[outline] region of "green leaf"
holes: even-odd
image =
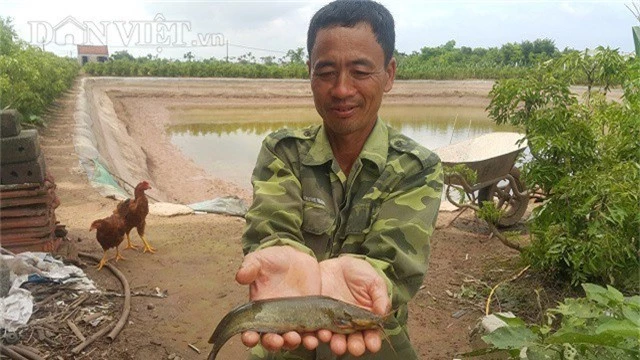
[[[500,349],[520,349],[531,345],[540,340],[538,338],[532,331],[525,327],[516,327],[504,326],[487,335],[483,336],[482,339],[486,342]]]
[[[624,306],[622,310],[623,316],[628,320],[632,322],[635,326],[640,327],[640,309],[636,308],[633,308],[629,306]]]
[[[613,287],[609,285],[607,285],[607,295],[609,298],[617,303],[623,303],[624,301],[624,296],[620,291]]]
[[[596,328],[595,333],[599,335],[603,335],[619,337],[626,338],[626,337],[633,338],[640,341],[640,328],[635,324],[631,321],[627,319],[621,320],[611,318],[601,324]]]
[[[517,317],[511,317],[507,316],[497,313],[496,313],[492,315],[494,315],[499,319],[503,321],[509,326],[513,327],[526,326],[526,323],[521,319]]]
[[[565,316],[569,316],[573,318],[586,319],[598,318],[602,316],[602,310],[591,303],[586,302],[573,299],[566,299],[564,303],[559,304],[557,308],[550,311],[553,313],[557,313],[561,314]]]
[[[465,358],[481,356],[489,354],[498,353],[503,353],[507,350],[490,347],[488,348],[484,348],[461,354],[458,354],[459,357]]]
[[[588,283],[582,284],[582,286],[585,291],[587,299],[591,300],[603,305],[607,305],[610,299],[607,289],[601,286]]]
[[[625,304],[629,305],[635,308],[640,309],[640,296],[638,295],[634,295],[636,296],[629,297],[625,299]]]
[[[559,331],[551,335],[545,339],[545,342],[549,344],[561,344],[565,343],[576,344],[590,344],[595,345],[616,347],[623,339],[622,337],[613,335],[609,333],[604,333],[596,335],[583,333],[572,330],[566,330],[562,327]]]
[[[561,360],[562,358],[561,352],[553,348],[545,347],[536,345],[531,347],[527,348],[526,355],[528,360]]]

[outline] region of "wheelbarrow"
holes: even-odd
[[[448,201],[460,209],[467,200],[482,208],[484,201],[493,201],[496,206],[502,213],[497,225],[503,227],[514,225],[521,219],[527,209],[529,197],[520,178],[520,172],[515,163],[519,155],[527,146],[522,134],[509,132],[495,132],[439,148],[434,150],[442,160],[443,166],[451,168],[457,165],[463,165],[475,172],[475,176],[456,171],[445,171],[445,195]]]

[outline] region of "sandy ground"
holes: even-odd
[[[158,251],[152,255],[129,250],[124,253],[126,260],[116,263],[135,291],[167,290],[169,295],[166,299],[133,297],[129,323],[112,345],[102,341],[87,349],[84,359],[165,359],[174,353],[185,359],[205,359],[210,348],[207,341],[217,323],[228,310],[247,301],[247,289],[235,283],[234,275],[241,262],[240,238],[244,219],[215,215],[195,215],[166,218],[148,215],[146,237]],[[153,87],[114,83],[106,90],[129,134],[144,151],[152,185],[159,190],[159,195],[180,202],[197,201],[231,193],[248,199],[250,194],[231,183],[208,176],[173,147],[164,133],[164,126],[169,120],[167,107],[196,103],[236,105],[249,104],[285,104],[312,101],[307,83],[302,81],[268,81],[230,80],[181,82],[160,80]],[[423,288],[411,303],[409,324],[413,341],[423,359],[452,359],[456,354],[471,350],[469,334],[482,314],[484,299],[480,297],[460,299],[449,296],[460,292],[475,277],[479,278],[490,268],[495,270],[515,255],[494,239],[488,239],[487,227],[467,212],[449,225],[455,214],[442,212],[432,240],[432,255],[428,274]],[[102,197],[93,189],[79,166],[72,139],[76,87],[58,102],[46,119],[49,126],[41,131],[41,141],[48,168],[56,179],[61,205],[56,211],[57,219],[67,226],[69,237],[82,250],[101,256],[102,251],[89,229],[92,220],[107,216],[116,207],[116,201]],[[384,101],[403,103],[419,103],[476,106],[487,106],[491,81],[436,82],[432,81],[397,82],[392,93]],[[217,359],[241,359],[246,350],[236,337],[224,347]],[[104,288],[117,289],[117,284],[106,270],[99,272],[89,265],[85,271]],[[188,343],[202,350],[201,355],[189,348]],[[138,235],[132,235],[133,241],[140,244]]]

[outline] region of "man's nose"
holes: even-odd
[[[353,80],[347,71],[343,71],[339,73],[332,90],[332,96],[339,98],[346,98],[354,95],[356,91],[353,82]]]

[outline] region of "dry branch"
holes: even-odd
[[[6,346],[2,346],[1,348],[0,346],[0,353],[9,357],[10,359],[15,360],[31,360],[21,355],[15,351]]]
[[[77,346],[72,349],[72,353],[77,355],[79,353],[94,342],[105,334],[113,328],[113,324],[108,324],[88,338],[83,342]]]
[[[25,357],[30,360],[44,360],[44,358],[38,354],[31,350],[21,346],[13,345],[12,346],[8,346],[9,349],[14,351],[24,357]]]
[[[81,342],[84,342],[86,339],[82,333],[74,323],[69,319],[67,319],[66,323],[72,331]]]

